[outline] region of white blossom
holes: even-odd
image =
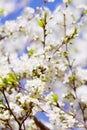
[[[52,12],[49,8],[45,6],[46,2],[54,2],[54,0],[45,0],[41,7],[36,7],[36,10],[25,4],[29,1],[27,0],[22,2],[20,6],[18,5],[16,6],[16,1],[0,0],[0,14],[6,16],[13,11],[15,11],[15,7],[19,9],[22,7],[23,10],[19,16],[15,20],[11,20],[7,21],[0,26],[0,128],[17,130],[21,129],[32,130],[38,129],[42,129],[40,123],[45,126],[53,130],[66,130],[71,128],[78,127],[85,128],[87,120],[87,87],[86,83],[87,79],[87,25],[86,6],[87,2],[86,0],[81,1],[81,0],[76,1],[72,0],[63,0],[63,4],[57,6]],[[37,117],[38,113],[43,112],[49,119],[49,123],[42,120]]]
[[[83,103],[87,104],[87,93],[86,89],[87,91],[87,86],[85,85],[78,87],[76,91],[77,93],[78,99]]]

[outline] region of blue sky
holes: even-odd
[[[51,10],[54,10],[57,5],[63,1],[61,0],[55,0],[55,2],[50,2],[46,4]],[[30,2],[30,6],[34,7],[35,9],[36,6],[40,6],[43,2],[43,0],[33,0]]]
[[[16,19],[16,17],[20,15],[23,9],[24,8],[19,8],[21,9],[18,9],[14,12],[13,12],[7,16],[6,17],[2,17],[0,23],[1,24],[5,23],[6,20],[12,20]],[[40,7],[42,5],[43,1],[44,0],[31,0],[31,2],[27,5],[34,8],[36,8],[37,6]],[[48,7],[53,11],[56,7],[58,4],[62,2],[62,0],[55,0],[55,2],[51,2],[46,4],[47,8]],[[19,2],[22,0],[18,0]]]

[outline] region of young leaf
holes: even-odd
[[[71,0],[68,0],[68,4],[72,3],[71,2]]]
[[[34,49],[30,49],[28,55],[31,56],[34,54],[35,50]]]
[[[74,29],[74,34],[78,34],[78,28],[76,26]]]
[[[38,25],[43,28],[44,28],[44,23],[45,25],[44,18],[43,18],[38,21]]]
[[[57,103],[58,101],[58,96],[55,94],[53,94],[52,97],[53,101]]]
[[[2,8],[0,8],[0,14],[3,15],[4,15],[4,9]]]
[[[83,14],[87,15],[87,11],[86,9],[83,13]]]

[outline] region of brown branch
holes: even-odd
[[[46,27],[47,24],[46,19],[46,14],[44,14],[44,23],[43,30],[44,40],[42,41],[43,45],[44,49],[45,48],[46,42],[46,35],[47,37],[46,30],[47,32]]]
[[[0,35],[0,41],[4,40],[7,36],[4,36]]]
[[[19,125],[20,123],[16,117],[11,109],[7,98],[3,89],[2,93],[5,99],[6,103],[8,107],[8,109],[13,116],[15,120]]]

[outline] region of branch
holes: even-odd
[[[13,116],[15,120],[15,122],[16,120],[19,125],[20,123],[16,117],[11,109],[7,98],[3,89],[2,93],[4,97],[8,107],[8,109]]]

